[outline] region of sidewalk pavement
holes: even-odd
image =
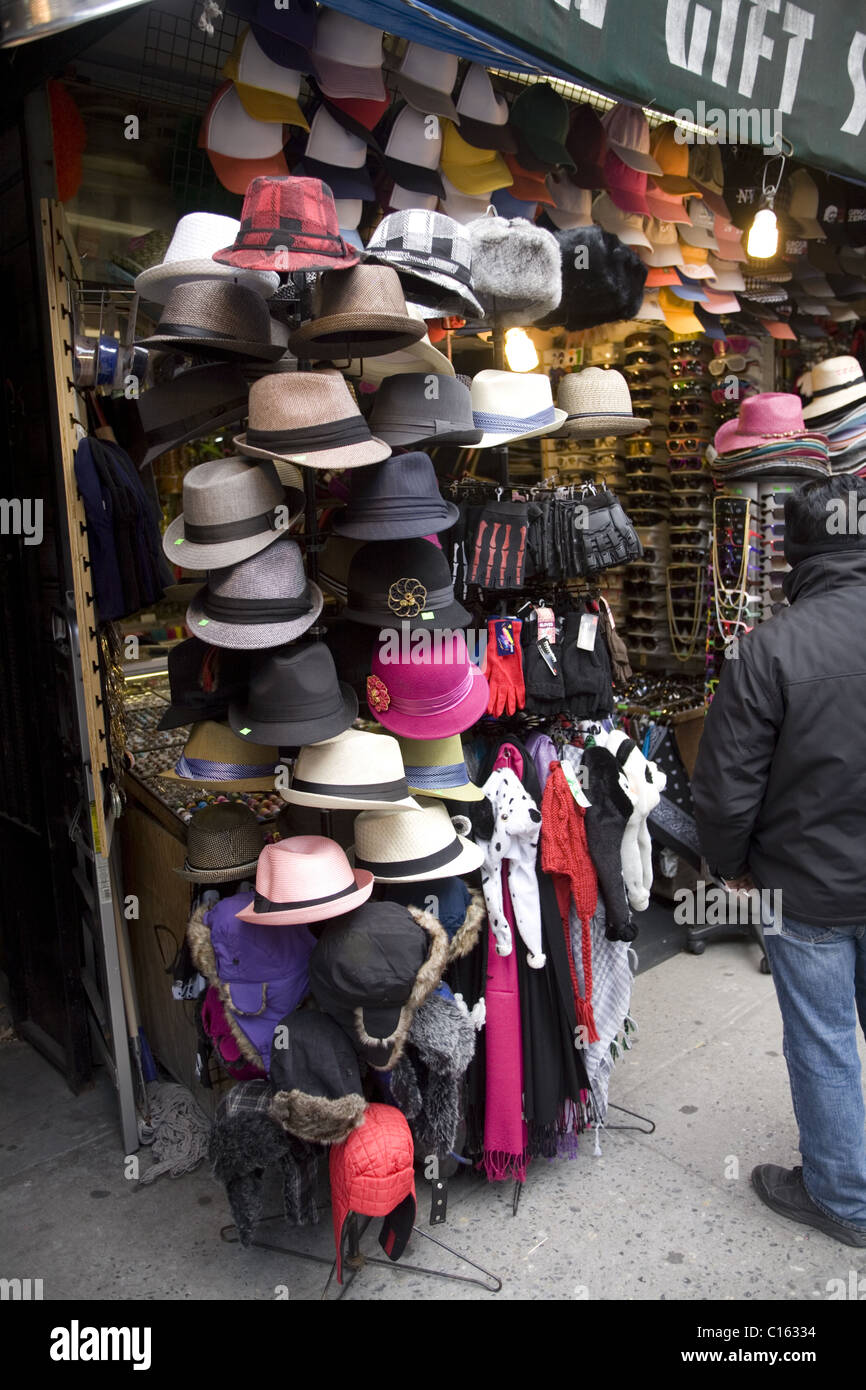
[[[758,972],[758,947],[741,942],[709,945],[703,957],[681,954],[642,975],[636,982],[632,1012],[640,1029],[636,1044],[615,1067],[610,1100],[655,1122],[653,1135],[611,1129],[600,1138],[601,1156],[595,1156],[593,1136],[583,1140],[576,1160],[533,1163],[515,1217],[512,1213],[513,1186],[464,1179],[450,1183],[447,1224],[430,1230],[430,1188],[418,1178],[418,1220],[424,1230],[503,1278],[499,1299],[708,1300],[758,1299],[824,1301],[835,1288],[866,1287],[866,1253],[779,1218],[759,1203],[748,1182],[752,1166],[765,1160],[789,1166],[800,1160],[781,1044],[781,1024],[771,980]],[[1,1277],[43,1278],[45,1299],[318,1299],[328,1274],[328,1267],[222,1242],[219,1229],[231,1221],[224,1193],[207,1169],[142,1188],[125,1178],[112,1093],[106,1084],[77,1099],[27,1044],[13,1042],[0,1045],[0,1227],[4,1232]],[[347,1299],[489,1299],[484,1289],[402,1271],[367,1265],[344,1294]],[[299,1232],[271,1222],[267,1239],[333,1257],[330,1210],[324,1209],[319,1227]],[[403,1261],[472,1276],[441,1249],[415,1235]],[[361,1248],[381,1257],[374,1221]],[[638,1123],[611,1109],[609,1123]],[[280,1210],[276,1189],[265,1211]]]

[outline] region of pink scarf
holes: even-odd
[[[493,932],[488,927],[488,952],[485,1037],[486,1081],[483,1165],[489,1181],[500,1181],[512,1177],[523,1183],[526,1176],[528,1133],[522,1111],[523,1079],[523,1056],[517,957],[514,948],[508,956],[498,956]],[[508,767],[522,778],[523,760],[515,748],[505,744],[496,759],[495,768]],[[504,914],[512,930],[513,940],[518,941],[507,879],[507,860],[501,866]]]

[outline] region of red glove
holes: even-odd
[[[511,715],[525,706],[525,690],[521,650],[521,620],[510,618],[489,619],[487,626],[488,636],[483,666],[490,688],[488,713],[499,718],[503,713]]]

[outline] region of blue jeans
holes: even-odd
[[[866,1117],[857,1044],[857,1019],[866,1034],[866,925],[826,928],[783,917],[781,931],[765,930],[764,939],[783,1020],[784,1047],[803,1163],[803,1181],[811,1199],[829,1215],[856,1229],[866,1229]]]

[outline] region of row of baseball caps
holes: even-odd
[[[480,65],[469,65],[460,84],[458,56],[410,43],[390,78],[405,105],[393,110],[383,74],[383,30],[304,0],[284,11],[253,0],[233,0],[232,8],[252,23],[240,36],[223,73],[230,81],[216,93],[199,137],[225,187],[242,194],[255,174],[287,174],[283,123],[309,131],[298,173],[314,174],[329,184],[339,202],[342,228],[357,229],[365,200],[396,210],[438,207],[459,221],[477,217],[492,194],[504,189],[500,212],[533,217],[541,204],[557,228],[579,225],[588,203],[579,192],[606,188],[621,210],[688,224],[683,195],[704,197],[712,212],[746,229],[759,205],[765,159],[759,147],[721,147],[710,140],[685,142],[673,122],[661,122],[652,135],[642,109],[622,102],[601,116],[588,104],[572,105],[545,83],[528,84],[509,104]],[[866,191],[833,177],[816,179],[802,168],[794,173],[779,204],[785,207],[783,233],[794,240],[819,236],[854,245],[866,245]],[[309,125],[298,103],[302,75],[311,75],[310,86],[321,101]],[[380,156],[385,186],[375,188],[365,165],[371,150]]]

